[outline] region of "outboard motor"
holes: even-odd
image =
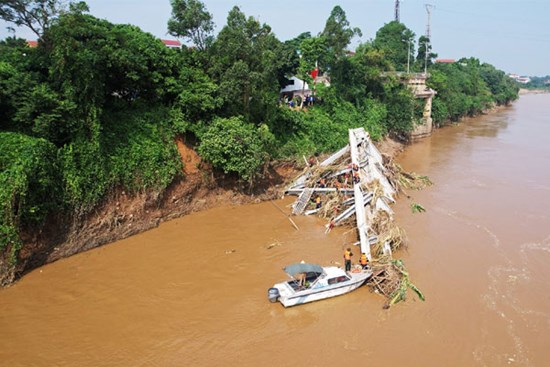
[[[268,298],[271,303],[276,303],[280,296],[279,290],[277,288],[273,287],[268,289]]]

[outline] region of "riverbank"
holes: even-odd
[[[211,168],[203,162],[191,146],[180,139],[176,143],[185,166],[184,175],[175,181],[163,193],[147,192],[131,195],[121,190],[117,190],[93,211],[81,216],[76,215],[71,218],[50,218],[43,230],[36,232],[22,232],[22,239],[24,244],[19,254],[15,267],[11,267],[7,253],[4,259],[0,259],[0,286],[6,286],[12,283],[33,269],[60,259],[135,235],[156,227],[161,223],[169,220],[217,206],[240,205],[277,198],[284,185],[297,171],[296,166],[290,162],[276,162],[267,167],[263,178],[251,189],[231,177],[214,173]]]
[[[267,166],[262,178],[251,188],[233,178],[214,172],[211,167],[202,161],[192,146],[183,139],[177,139],[176,144],[185,168],[183,177],[179,178],[163,193],[142,192],[135,196],[118,189],[92,212],[85,215],[70,218],[52,217],[42,231],[21,233],[24,245],[19,254],[15,267],[11,266],[7,253],[0,261],[0,286],[8,286],[30,271],[51,262],[141,233],[159,226],[163,222],[215,207],[241,205],[260,202],[281,197],[287,184],[303,170],[304,162],[278,161]],[[378,144],[379,151],[393,159],[402,150],[404,145],[388,138]]]
[[[284,195],[284,191],[288,183],[304,169],[305,161],[272,161],[266,168],[262,178],[252,188],[233,178],[213,171],[209,165],[202,161],[191,144],[180,138],[175,141],[185,168],[183,176],[172,183],[169,188],[162,193],[143,192],[136,195],[130,195],[118,189],[92,212],[85,215],[71,218],[51,218],[45,229],[36,233],[27,232],[21,234],[24,244],[15,267],[11,266],[6,254],[0,261],[0,287],[8,286],[30,271],[48,263],[138,234],[159,226],[161,223],[193,213],[216,207],[242,205],[279,198]],[[404,150],[406,144],[388,137],[375,144],[380,152],[392,161]],[[508,106],[496,106],[482,114],[493,114]],[[467,117],[460,121],[465,122],[476,117]]]
[[[532,94],[545,94],[550,93],[550,89],[528,89],[522,88],[519,91],[520,96],[521,95]]]

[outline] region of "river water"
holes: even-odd
[[[340,227],[325,235],[322,219],[295,216],[298,232],[276,206],[288,211],[292,198],[248,206],[217,208],[170,221],[151,231],[39,268],[8,289],[0,290],[0,366],[332,366],[346,364],[378,366],[546,366],[550,364],[550,173],[550,95],[527,95],[505,110],[436,131],[433,136],[407,148],[398,160],[406,170],[428,175],[436,185],[403,195],[394,207],[398,222],[408,233],[409,247],[396,255],[404,260],[413,281],[427,295],[424,303],[411,293],[407,302],[383,310],[384,299],[364,287],[341,297],[287,309],[267,301],[267,287],[286,278],[281,267],[300,260],[325,264],[341,262],[342,248],[353,240],[352,233]],[[419,203],[428,211],[413,215],[409,205]]]

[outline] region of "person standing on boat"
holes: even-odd
[[[368,267],[368,261],[367,257],[365,253],[362,253],[360,259],[360,264],[363,269],[367,269]]]
[[[345,266],[345,270],[346,272],[351,271],[351,258],[353,255],[352,251],[351,253],[351,248],[347,248],[347,249],[344,253]]]

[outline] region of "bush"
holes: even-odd
[[[167,187],[182,170],[182,164],[174,140],[174,131],[171,127],[175,116],[168,108],[157,108],[143,111],[139,109],[132,111],[123,111],[116,113],[111,113],[105,122],[106,128],[102,135],[103,156],[107,157],[106,166],[109,178],[109,187],[119,185],[131,192],[148,189],[161,190]]]
[[[211,162],[214,167],[222,170],[226,173],[235,173],[241,178],[248,181],[252,180],[257,173],[260,166],[266,161],[267,157],[263,144],[259,136],[257,129],[251,124],[244,122],[241,117],[234,117],[230,118],[216,118],[201,137],[201,142],[198,149],[199,154],[204,158]]]
[[[22,134],[7,132],[0,132],[0,248],[11,245],[18,244],[19,240],[18,234],[21,227],[32,225],[40,225],[51,210],[60,208],[61,198],[59,187],[59,172],[55,146],[44,139],[33,138]]]

